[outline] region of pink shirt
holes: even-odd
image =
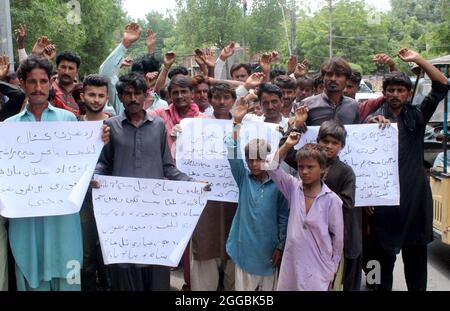
[[[343,248],[343,223],[342,200],[323,183],[321,192],[317,197],[307,215],[303,190],[302,181],[286,173],[280,167],[267,172],[289,202],[290,213],[288,222],[287,237],[280,270],[277,290],[282,291],[327,291],[337,271]]]

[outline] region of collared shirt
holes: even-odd
[[[308,213],[306,211],[305,199],[302,181],[291,176],[279,168],[267,172],[289,202],[290,209],[287,236],[279,277],[277,290],[286,291],[327,291],[337,270],[343,249],[343,226],[342,200],[324,184],[320,193],[316,198]]]
[[[349,97],[343,96],[338,104],[334,105],[324,91],[323,93],[303,100],[301,104],[309,107],[308,120],[307,118],[306,124],[310,126],[320,126],[324,122],[333,119],[339,121],[343,124],[359,124],[359,107],[357,102],[353,99]]]
[[[72,113],[66,110],[55,107],[48,103],[48,107],[42,112],[41,119],[42,122],[51,121],[77,121],[76,116]],[[36,121],[35,116],[28,109],[28,104],[20,113],[5,120],[5,122],[32,122]]]
[[[227,137],[226,142],[229,154],[229,161],[233,176],[239,188],[239,202],[236,214],[233,220],[226,247],[228,255],[232,258],[233,262],[244,271],[251,274],[265,276],[273,275],[275,269],[272,264],[272,255],[276,249],[283,250],[286,237],[286,231],[288,214],[287,201],[280,192],[271,178],[267,177],[262,183],[258,180],[246,169],[243,161],[239,155],[239,143],[235,141],[230,137]],[[231,157],[234,153],[237,153],[237,157]]]
[[[179,171],[175,166],[167,142],[167,131],[165,126],[160,118],[150,116],[146,113],[143,122],[137,127],[130,122],[124,112],[119,116],[107,119],[104,123],[110,127],[110,143],[104,146],[95,170],[96,174],[108,175],[126,177],[161,179],[166,178],[172,180],[190,181],[192,179],[185,174]]]
[[[58,108],[67,110],[75,114],[79,114],[79,107],[75,99],[72,94],[72,92],[67,92],[58,84],[58,80],[56,80],[52,82],[52,88],[54,89],[55,93],[55,97],[53,100],[53,105]]]
[[[265,122],[266,118],[264,115],[260,116],[259,116],[255,114],[246,114],[243,120],[243,122],[248,121],[261,122]],[[281,120],[279,124],[279,125],[283,130],[285,132],[288,130],[289,126],[289,118],[284,117],[282,114],[280,114]]]
[[[16,264],[25,277],[30,287],[37,288],[41,282],[50,280],[53,278],[66,278],[71,271],[67,266],[68,263],[75,261],[82,263],[83,254],[81,228],[79,213],[71,215],[9,219],[9,235],[10,243]],[[41,118],[41,122],[56,121],[77,121],[76,117],[70,112],[49,105],[43,112]],[[31,122],[36,121],[35,116],[26,107],[22,112],[6,120],[5,122]]]

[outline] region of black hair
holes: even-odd
[[[282,69],[281,69],[276,68],[271,70],[269,76],[270,80],[273,80],[279,76],[283,76],[286,75],[286,71]]]
[[[131,72],[143,73],[144,75],[150,72],[158,72],[161,66],[161,62],[153,56],[147,54],[142,56],[141,56],[134,60],[131,68]]]
[[[176,75],[178,75],[180,74],[184,76],[188,76],[189,74],[189,72],[187,68],[182,66],[177,66],[170,70],[170,72],[168,74],[168,78],[171,79]]]
[[[105,86],[108,91],[109,79],[104,76],[97,74],[92,74],[87,76],[86,76],[83,81],[83,91],[85,91],[87,87],[88,86],[101,87]]]
[[[341,57],[336,57],[330,59],[324,63],[322,64],[321,68],[322,76],[325,76],[327,72],[334,72],[339,73],[344,75],[349,79],[352,73],[352,70],[350,66],[346,60]]]
[[[412,89],[412,83],[409,77],[409,76],[402,72],[398,71],[395,71],[388,73],[384,76],[383,83],[383,91],[386,91],[387,87],[391,85],[399,85],[404,86],[406,87],[408,91]]]
[[[10,81],[18,78],[18,76],[16,72],[10,72],[12,73],[8,73],[6,77],[6,82],[9,83],[10,83]]]
[[[189,77],[185,76],[181,76],[180,77],[176,77],[176,78],[171,80],[168,87],[169,97],[171,94],[171,93],[173,86],[177,86],[185,88],[189,88],[192,92],[193,88],[192,81]]]
[[[245,69],[248,75],[251,75],[252,69],[250,65],[246,63],[240,63],[232,65],[232,66],[230,70],[230,74],[232,77],[234,72],[243,68]]]
[[[313,78],[314,80],[314,88],[316,91],[319,86],[324,83],[322,73],[318,73],[316,74],[315,74]]]
[[[313,77],[309,76],[305,76],[297,78],[296,83],[297,81],[297,88],[299,88],[301,86],[314,88],[315,80]]]
[[[360,84],[362,79],[361,73],[357,71],[352,71],[351,75],[349,79],[352,82],[359,87]]]
[[[225,83],[220,83],[216,84],[211,87],[210,88],[208,92],[208,98],[211,99],[215,94],[220,93],[226,93],[231,95],[234,100],[236,100],[237,97],[235,88],[230,85],[231,84]]]
[[[313,159],[317,161],[322,169],[326,169],[327,167],[327,154],[324,148],[317,144],[309,143],[305,145],[297,152],[296,156],[297,164],[300,160],[307,159]]]
[[[18,75],[20,79],[26,81],[27,75],[33,70],[37,68],[44,70],[47,74],[50,81],[53,69],[52,63],[47,59],[43,57],[34,55],[31,55],[21,63],[18,71]]]
[[[56,58],[56,63],[57,67],[59,66],[60,62],[64,60],[66,61],[75,63],[77,67],[78,70],[81,64],[81,58],[75,53],[71,51],[63,51],[58,54]]]
[[[320,127],[317,140],[319,141],[324,139],[328,136],[330,136],[342,143],[342,146],[345,146],[346,142],[347,132],[344,126],[339,121],[335,120],[330,120],[323,122]]]
[[[130,73],[122,76],[121,76],[119,80],[116,85],[116,88],[118,95],[122,95],[124,91],[125,88],[130,86],[134,88],[135,90],[139,90],[145,93],[148,89],[148,87],[145,78],[140,75],[140,74],[133,72]]]
[[[279,75],[273,80],[273,84],[277,85],[279,88],[284,89],[290,89],[295,90],[297,83],[295,79],[290,77],[286,75]]]
[[[270,83],[263,83],[259,86],[257,96],[258,94],[258,99],[261,100],[262,94],[265,93],[273,94],[277,95],[281,100],[283,96],[282,91],[277,85]]]

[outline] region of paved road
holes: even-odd
[[[429,245],[428,276],[428,291],[450,291],[450,245],[443,244],[439,239]],[[394,278],[393,291],[407,291],[403,273],[403,264],[401,254],[397,258],[396,264],[394,270]],[[172,271],[171,278],[171,282],[172,290],[181,290],[183,283],[183,274],[181,268],[180,270]],[[367,290],[363,285],[362,290]]]

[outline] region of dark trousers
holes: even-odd
[[[344,291],[360,291],[361,287],[362,267],[362,255],[354,259],[345,258],[344,266],[343,287]]]
[[[163,266],[149,266],[141,267],[134,265],[129,265],[126,267],[119,265],[110,265],[109,269],[111,280],[111,291],[170,291],[170,268]]]
[[[402,256],[404,264],[404,273],[408,291],[426,291],[427,283],[427,245],[410,245],[402,247]],[[393,272],[396,259],[396,255],[392,255],[378,246],[375,252],[375,259],[380,262],[381,270],[380,272],[381,276],[381,284],[376,288],[380,291],[392,291],[393,279]]]
[[[81,271],[81,285],[82,291],[96,291],[98,287],[97,284],[104,290],[108,290],[110,286],[109,283],[109,278],[106,266],[104,264],[99,241],[98,233],[93,210],[91,192],[89,191],[86,196],[81,209],[80,215],[83,237],[83,265]]]

